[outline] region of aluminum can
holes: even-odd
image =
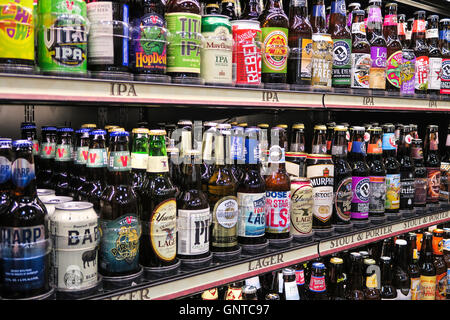
[[[292,177],[291,180],[291,227],[291,234],[295,236],[299,235],[303,236],[311,234],[312,230],[312,222],[313,216],[312,212],[313,200],[312,198],[313,194],[312,187],[310,179],[302,177]]]

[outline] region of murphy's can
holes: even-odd
[[[307,155],[306,153],[298,152],[286,152],[285,156],[286,158],[286,169],[289,175],[291,175],[295,177],[305,177],[306,175],[306,161]]]
[[[70,292],[86,290],[95,287],[98,282],[97,270],[98,252],[99,233],[98,228],[98,217],[93,208],[93,204],[86,202],[68,202],[57,205],[54,213],[50,218],[50,232],[52,239],[52,279],[56,290],[64,292]]]
[[[37,27],[38,39],[38,64],[41,72],[49,74],[69,74],[86,75],[87,71],[87,15],[86,2],[83,0],[74,0],[70,1],[60,0],[39,0],[38,5],[38,10],[39,22]]]
[[[234,43],[233,58],[233,79],[236,86],[261,86],[261,63],[262,59],[261,42],[261,29],[259,21],[253,20],[235,20],[231,22],[232,26],[233,39]]]
[[[203,48],[201,50],[201,76],[207,84],[232,85],[232,62],[233,44],[231,24],[227,16],[217,15],[207,15],[202,17],[202,24],[201,28],[204,39],[205,40]]]
[[[334,174],[334,166],[330,155],[322,154],[309,154],[306,161],[307,169],[307,178],[310,179],[313,190],[313,229],[330,229],[332,224],[333,200]]]
[[[312,224],[313,216],[312,212],[313,202],[312,195],[313,197],[313,189],[311,184],[310,179],[302,177],[293,177],[291,180],[291,201],[290,199],[291,207],[291,234],[295,236],[306,236],[312,234]]]

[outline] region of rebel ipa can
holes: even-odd
[[[312,230],[312,214],[313,198],[312,200],[313,193],[311,184],[310,179],[306,178],[297,177],[293,177],[291,180],[291,234],[295,236],[305,236],[311,234]]]
[[[94,287],[98,281],[97,277],[98,243],[99,238],[98,227],[98,217],[93,208],[93,204],[86,202],[68,202],[57,205],[54,213],[50,218],[50,231],[52,238],[52,274],[53,280],[56,290],[64,292],[82,291]]]

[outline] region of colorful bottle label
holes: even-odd
[[[11,161],[7,158],[3,156],[0,156],[0,184],[2,184],[10,180],[12,175],[12,170]]]
[[[441,76],[442,62],[442,58],[429,57],[429,84],[428,89],[433,90],[440,90],[441,86]]]
[[[239,211],[238,228],[237,232],[238,236],[245,237],[259,237],[264,235],[265,231],[265,225],[266,221],[265,212],[265,193],[245,193],[237,192],[237,199]]]
[[[298,185],[291,182],[291,193],[292,191],[290,207],[291,215],[291,234],[303,235],[311,233],[312,229],[312,208],[313,204],[312,193],[312,188],[310,184],[302,184]]]
[[[141,226],[136,214],[126,214],[114,220],[106,220],[100,219],[99,222],[101,238],[99,253],[99,260],[100,268],[107,270],[112,273],[120,273],[139,269],[139,241],[141,234]]]
[[[386,177],[386,196],[385,209],[391,210],[395,210],[400,208],[400,174],[387,174]]]
[[[396,142],[395,133],[384,133],[382,137],[382,149],[385,150],[396,150],[397,147]]]
[[[212,246],[225,248],[228,247],[233,247],[237,245],[237,226],[239,211],[237,199],[235,196],[227,196],[220,199],[215,205],[212,212],[212,218],[213,224],[211,240]]]
[[[440,181],[440,167],[427,167],[427,198],[427,202],[432,202],[434,203],[439,201]]]
[[[385,15],[384,18],[383,26],[397,26],[397,15]]]
[[[210,208],[195,210],[178,210],[178,235],[177,239],[178,243],[177,249],[177,253],[183,255],[196,255],[203,254],[209,251],[210,233],[210,225],[211,221]]]
[[[352,57],[351,80],[351,88],[369,88],[369,77],[371,65],[371,55],[364,53],[352,53]]]
[[[55,161],[71,161],[72,159],[72,146],[68,144],[59,144],[61,145],[56,145],[56,154]]]
[[[369,184],[370,182],[369,177],[362,177],[352,176],[352,194],[353,192],[352,202],[351,219],[364,219],[368,218],[369,208]]]
[[[435,300],[436,280],[436,276],[425,276],[421,275],[420,278],[420,300]]]
[[[332,80],[332,85],[346,86],[350,86],[351,82],[351,69],[352,65],[351,60],[352,39],[333,39],[333,57]]]
[[[89,149],[88,157],[86,165],[89,168],[93,168],[106,167],[107,163],[107,158],[106,149],[102,148],[98,149]]]
[[[302,269],[295,271],[296,280],[296,284],[299,286],[304,285],[305,283],[305,277],[304,270]]]
[[[387,47],[379,47],[371,46],[371,53],[372,65],[370,70],[369,79],[369,87],[372,89],[385,89],[386,79],[386,71],[387,51]]]
[[[415,92],[415,69],[416,59],[414,54],[410,55],[406,55],[404,54],[402,58],[401,71],[401,92],[402,94],[413,95]]]
[[[424,206],[426,203],[427,195],[427,191],[428,179],[426,178],[415,178],[414,189],[415,187],[414,200],[414,205],[417,206]]]
[[[333,206],[334,170],[334,164],[324,164],[322,165],[313,165],[307,167],[307,176],[310,180],[313,188],[313,217],[322,223],[327,223],[331,218],[333,210]]]
[[[345,221],[349,221],[351,216],[351,205],[353,196],[352,189],[352,177],[347,177],[340,181],[334,193],[334,204],[335,212],[340,220]]]
[[[332,80],[333,51],[333,42],[331,36],[322,34],[313,34],[312,41],[313,39],[312,60],[312,71],[311,84],[314,86],[319,86],[329,88],[331,88]]]
[[[88,164],[87,163],[89,151],[89,147],[85,146],[83,147],[78,147],[76,150],[75,164],[84,165]]]
[[[387,79],[391,85],[392,85],[397,88],[400,88],[401,67],[403,58],[403,54],[401,50],[396,52],[395,52],[388,58],[387,63]]]
[[[150,237],[153,250],[158,257],[160,259],[164,261],[172,261],[175,259],[177,248],[177,233],[176,200],[173,198],[169,198],[157,205],[153,211],[150,222]]]
[[[262,29],[262,41],[264,45],[264,50],[263,54],[262,73],[287,73],[288,41],[288,28],[267,27]]]
[[[266,233],[271,233],[275,234],[280,233],[285,233],[290,231],[290,207],[291,191],[266,191]]]
[[[447,270],[445,270],[445,272],[436,275],[436,286],[435,299],[438,300],[446,300],[447,282]]]
[[[411,291],[410,289],[411,295],[411,300],[420,300],[420,278],[411,278]]]
[[[450,94],[450,59],[445,59],[445,57],[442,61],[442,65],[441,80],[440,94]]]
[[[107,167],[109,171],[115,171],[113,172],[122,171],[129,171],[131,167],[130,155],[130,151],[117,151],[113,152],[110,152],[108,165]]]
[[[261,82],[261,44],[260,46],[261,38],[261,32],[259,28],[249,29],[242,29],[235,26],[232,29],[235,48],[233,54],[233,79],[235,79],[237,84],[243,85],[241,84],[259,85]]]
[[[369,202],[369,212],[376,214],[382,214],[385,212],[386,190],[386,185],[385,176],[369,176],[369,187],[370,191]]]
[[[35,166],[26,159],[22,158],[18,158],[13,162],[11,167],[12,175],[12,181],[15,186],[22,188],[24,188],[29,185],[30,182],[35,179]]]
[[[310,281],[309,287],[310,291],[315,292],[323,292],[327,289],[326,288],[325,276],[316,276],[312,275]]]
[[[420,91],[424,91],[428,89],[429,79],[428,81],[429,75],[429,60],[428,56],[421,56],[416,58],[415,69],[415,89]]]
[[[450,192],[450,163],[448,162],[441,162],[441,166],[440,171],[441,169],[440,186],[440,201],[446,202],[450,202],[450,196],[449,198]]]
[[[366,149],[365,142],[363,141],[353,141],[352,144],[351,148],[351,152],[355,153],[359,153],[365,155],[366,153]]]
[[[56,143],[53,143],[43,142],[41,146],[40,154],[40,158],[43,159],[54,159],[56,155]]]

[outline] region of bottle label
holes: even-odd
[[[54,159],[56,155],[56,143],[52,143],[44,142],[41,146],[40,158],[43,159]]]
[[[369,88],[369,77],[371,65],[371,55],[364,53],[352,53],[351,86],[353,88]]]
[[[411,300],[420,300],[420,278],[411,278],[411,291],[410,289],[411,295]]]
[[[377,288],[378,286],[378,282],[377,275],[378,274],[374,273],[371,275],[366,277],[366,287],[369,288]]]
[[[291,49],[290,57],[291,61],[295,66],[295,74],[299,76],[296,80],[302,80],[309,81],[311,80],[312,54],[312,39],[298,38],[298,47]]]
[[[398,23],[397,25],[398,29],[398,35],[401,36],[405,35],[406,38],[407,23],[405,22],[402,23]]]
[[[89,147],[85,146],[83,147],[78,147],[76,150],[75,164],[82,165],[86,165],[87,163],[89,151]]]
[[[47,277],[48,267],[47,263],[50,245],[45,238],[45,225],[36,225],[27,227],[3,227],[0,229],[1,233],[2,259],[1,278],[2,285],[8,287],[9,291],[26,292],[35,289],[43,288]]]
[[[385,208],[391,210],[395,210],[400,208],[400,174],[387,174],[386,177],[386,197]]]
[[[312,71],[311,84],[314,86],[318,86],[327,87],[331,88],[332,81],[333,49],[333,42],[330,36],[327,36],[319,34],[314,34],[313,37],[312,64]]]
[[[307,184],[299,185],[291,183],[291,193],[292,191],[290,207],[291,215],[291,234],[298,234],[302,235],[311,233],[312,229],[312,208],[313,204],[312,193],[312,189],[311,185]]]
[[[416,58],[415,71],[415,89],[417,90],[424,91],[428,89],[429,67],[429,60],[428,56],[421,56]]]
[[[400,88],[400,75],[402,62],[403,58],[403,54],[401,50],[394,53],[388,58],[387,63],[387,78],[390,84],[397,88]]]
[[[312,154],[326,154],[327,152],[327,144],[317,144],[313,145],[311,151],[312,149]]]
[[[18,158],[13,162],[11,167],[12,175],[12,181],[14,185],[20,188],[24,188],[29,185],[30,182],[35,179],[35,166],[26,159],[22,158]]]
[[[10,180],[11,179],[12,171],[11,161],[7,158],[3,156],[0,156],[0,184],[2,184]]]
[[[375,143],[371,144],[371,143],[368,144],[367,153],[370,154],[382,154],[382,140],[380,139]]]
[[[382,149],[385,150],[396,150],[397,146],[396,147],[396,142],[395,133],[384,133],[382,137],[383,141],[382,142]]]
[[[291,282],[284,282],[285,298],[287,300],[300,300],[298,289],[296,284],[297,283],[293,281]]]
[[[428,182],[427,178],[415,178],[415,182],[414,185],[415,189],[414,198],[414,205],[417,206],[422,206],[426,204],[427,194],[427,186]]]
[[[443,273],[436,275],[436,288],[435,299],[438,300],[446,300],[447,280],[447,271],[446,269]]]
[[[310,291],[317,292],[324,292],[326,289],[325,276],[316,276],[312,275],[310,281],[309,287]]]
[[[383,26],[397,26],[397,15],[385,15],[384,20],[384,22]]]
[[[134,169],[141,169],[146,170],[148,165],[148,154],[144,153],[131,153],[131,167]]]
[[[415,33],[426,33],[426,21],[424,20],[417,20],[415,19],[413,23],[413,27],[412,32]]]
[[[155,13],[144,14],[142,18],[134,19],[133,23],[134,25],[131,29],[130,54],[132,68],[137,72],[142,72],[163,73],[166,71],[167,59],[167,32],[164,28],[165,22],[163,17]]]
[[[366,154],[366,150],[365,143],[364,141],[353,141],[352,143],[351,152],[355,153],[359,153],[364,155]]]
[[[415,188],[414,189],[415,183],[415,179],[413,178],[404,178],[402,179],[401,180],[400,201],[400,209],[409,209],[409,210],[413,209],[414,202]]]
[[[201,48],[202,44],[201,35],[201,16],[196,14],[184,13],[167,13],[166,15],[167,28],[170,33],[167,56],[167,72],[172,72],[193,73],[200,74],[201,56]]]
[[[130,159],[130,155],[129,151],[117,151],[115,152],[110,152],[109,158],[108,169],[110,171],[115,171],[113,172],[122,171],[129,171],[131,167]]]
[[[403,54],[401,68],[401,92],[402,94],[406,94],[413,95],[415,92],[415,70],[416,58],[414,54],[410,55],[412,56],[404,55]]]
[[[101,2],[91,2],[87,4],[87,17],[89,22],[91,23],[89,33],[100,36],[90,37],[88,42],[89,64],[99,65],[100,64],[114,64],[114,36],[112,20],[113,22],[113,3],[108,1]]]
[[[176,200],[173,198],[169,198],[157,205],[153,211],[150,223],[150,236],[153,249],[158,258],[164,261],[172,261],[175,259],[177,248],[177,233]]]
[[[369,204],[369,185],[370,181],[369,177],[362,177],[352,176],[352,191],[353,195],[352,200],[351,219],[364,219],[368,218]]]
[[[168,156],[149,156],[147,162],[147,172],[157,173],[164,172],[169,172],[168,160]]]
[[[264,47],[262,70],[263,73],[287,73],[288,41],[287,35],[289,30],[285,28],[271,27],[266,28],[262,28],[262,36]]]
[[[275,146],[270,147],[269,152],[269,163],[274,164],[285,163],[285,149],[277,145],[273,145]]]
[[[89,149],[88,157],[86,165],[89,168],[95,168],[106,167],[107,163],[107,158],[106,149],[102,148],[103,149]]]
[[[436,28],[432,29],[427,29],[426,32],[426,39],[439,38],[439,30]]]
[[[313,188],[313,217],[323,224],[327,223],[331,218],[333,210],[333,203],[334,173],[334,164],[323,164],[321,165],[313,165],[307,167],[307,176],[310,180]]]
[[[352,34],[359,34],[365,36],[366,36],[366,27],[364,22],[356,22],[351,25]]]
[[[183,255],[196,255],[203,254],[209,251],[209,233],[211,220],[210,209],[209,207],[205,209],[193,210],[178,210],[178,236],[177,238],[178,242],[177,253]]]
[[[439,201],[440,179],[440,167],[435,168],[433,167],[427,167],[427,182],[428,180],[427,187],[427,202],[435,202]]]
[[[352,39],[333,39],[333,52],[332,85],[351,85],[351,55]]]
[[[385,212],[386,190],[386,185],[385,176],[370,176],[369,180],[370,184],[369,211],[370,213],[381,214]]]
[[[215,205],[213,209],[213,214],[212,218],[213,224],[211,241],[213,246],[218,247],[226,248],[227,247],[233,247],[237,245],[237,224],[239,211],[237,199],[235,196],[227,196],[220,199]]]
[[[442,58],[429,57],[429,89],[434,90],[440,90],[441,84],[441,76]]]
[[[259,290],[261,288],[261,284],[259,278],[259,276],[254,276],[254,277],[246,279],[245,282],[246,285],[250,285],[255,287]]]
[[[385,89],[386,77],[386,71],[387,47],[379,47],[371,46],[371,53],[372,65],[370,70],[369,79],[369,87],[372,89]]]
[[[445,57],[442,61],[441,77],[441,81],[440,94],[450,94],[450,59],[445,59]]]
[[[32,140],[32,152],[34,156],[38,156],[40,153],[39,145],[39,141],[37,140]]]
[[[265,231],[265,193],[242,193],[238,192],[237,195],[237,199],[239,211],[238,226],[238,236],[245,237],[259,237],[264,235]]]
[[[304,270],[302,269],[295,271],[296,280],[296,284],[301,286],[305,284],[305,277]]]
[[[378,7],[370,7],[369,10],[368,18],[367,23],[368,25],[376,23],[382,23],[383,19],[381,12],[381,9]]]
[[[344,221],[349,221],[351,214],[351,205],[353,196],[352,189],[352,177],[347,177],[340,181],[337,187],[335,192],[334,203],[335,211],[339,220]]]
[[[435,300],[436,280],[436,276],[425,276],[421,275],[420,278],[420,300]]]
[[[56,145],[56,154],[55,161],[71,161],[72,159],[72,146],[68,144],[58,144],[60,145]]]
[[[443,201],[448,203],[450,200],[450,196],[449,198],[450,192],[450,163],[448,162],[441,162],[441,166],[440,171],[441,169],[440,188],[440,201]]]
[[[266,191],[266,233],[278,234],[279,233],[286,233],[290,231],[290,203],[291,195],[290,191]]]

